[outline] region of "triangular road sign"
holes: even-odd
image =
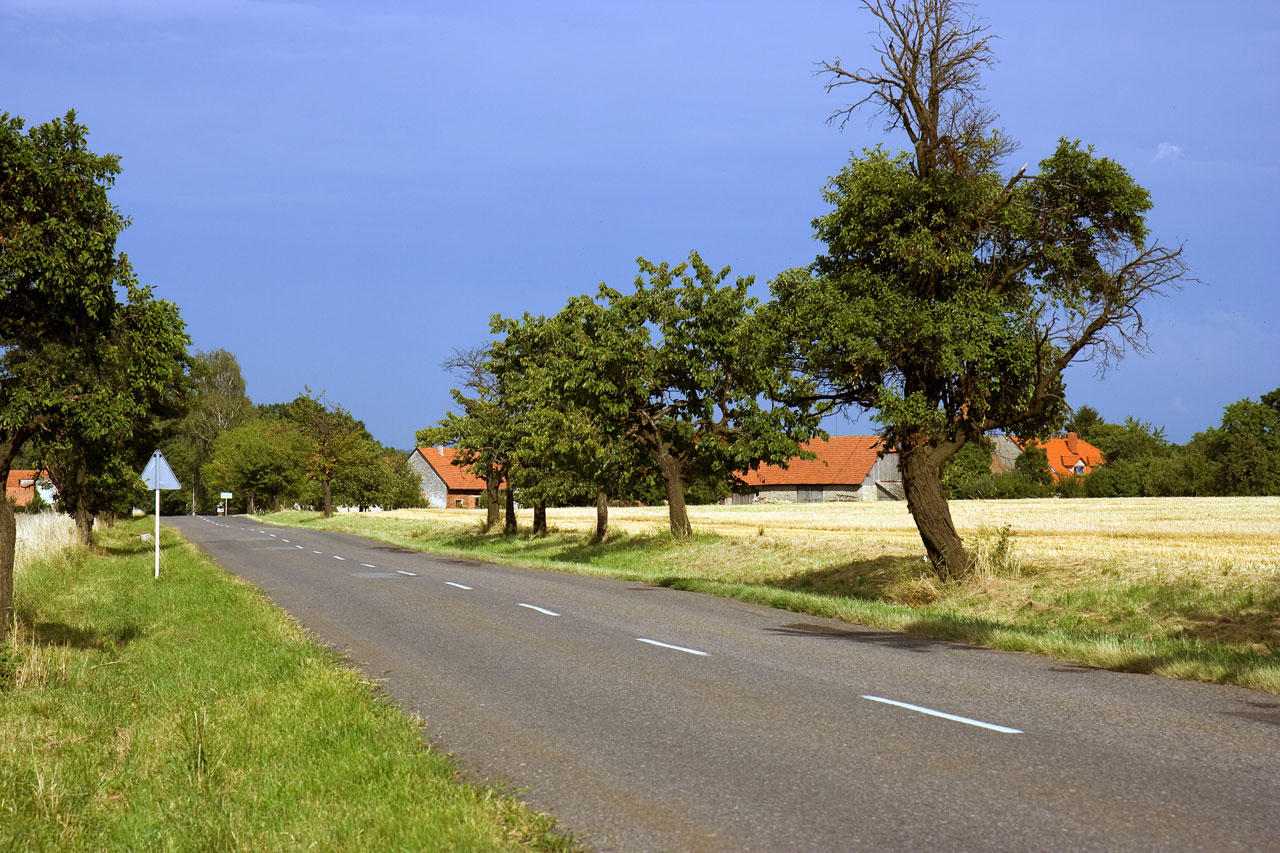
[[[171,490],[180,489],[181,486],[161,451],[156,450],[141,474],[141,478],[149,490]]]

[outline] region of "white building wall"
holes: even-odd
[[[426,499],[428,507],[439,508],[447,507],[447,498],[448,494],[446,485],[430,464],[426,462],[421,453],[415,450],[409,457],[409,466],[420,478],[422,495]],[[432,452],[429,447],[426,452]]]

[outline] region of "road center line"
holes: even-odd
[[[397,570],[397,573],[403,575],[412,577],[416,577],[418,575],[415,573],[401,570]]]
[[[473,587],[466,586],[458,583],[450,582],[446,582],[446,584],[463,590],[471,590]]]
[[[318,550],[313,550],[313,553],[318,555],[322,555],[322,552]]]
[[[345,561],[346,558],[337,555],[333,555],[334,559]]]
[[[886,698],[863,694],[862,698],[869,700],[894,706],[945,719],[1008,734],[1024,733],[1020,730],[951,714]]]
[[[362,563],[362,567],[371,568],[377,568],[376,566],[372,564]]]
[[[669,644],[655,640],[646,638],[636,638],[638,641],[655,646],[679,651],[700,656],[709,656],[709,653],[695,649]]]
[[[518,606],[524,607],[549,616],[559,616],[560,614],[550,610],[526,603],[518,603]]]
[[[295,545],[295,547],[296,549],[303,550],[303,546],[299,545]]]

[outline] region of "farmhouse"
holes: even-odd
[[[446,447],[418,447],[409,455],[409,465],[420,478],[422,493],[429,507],[475,508],[486,483],[463,468],[452,464],[457,449]]]
[[[801,446],[818,457],[812,460],[797,458],[790,460],[787,466],[761,465],[758,470],[739,475],[752,493],[734,494],[730,500],[734,503],[747,503],[753,499],[783,502],[808,502],[868,500],[900,500],[904,496],[896,451],[885,452],[880,438],[875,436],[838,436],[825,440],[811,440]]]
[[[36,470],[13,469],[9,472],[6,482],[6,497],[10,499],[18,506],[25,506],[30,503],[38,492],[45,504],[52,504],[57,494],[56,490],[45,476]]]
[[[991,469],[994,473],[1005,473],[1013,470],[1017,458],[1027,446],[1039,446],[1045,449],[1049,467],[1055,482],[1066,476],[1089,474],[1104,461],[1100,450],[1072,432],[1063,437],[1050,438],[1043,442],[1032,440],[1026,442],[1007,436],[994,436]]]

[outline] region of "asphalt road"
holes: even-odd
[[[982,650],[625,581],[520,569],[425,555],[353,536],[270,526],[239,519],[167,519],[224,568],[249,580],[325,642],[345,651],[398,702],[426,718],[430,738],[476,777],[508,784],[535,808],[551,812],[590,848],[603,851],[1064,850],[1280,850],[1280,697],[1254,691],[1104,671],[1033,656]]]

